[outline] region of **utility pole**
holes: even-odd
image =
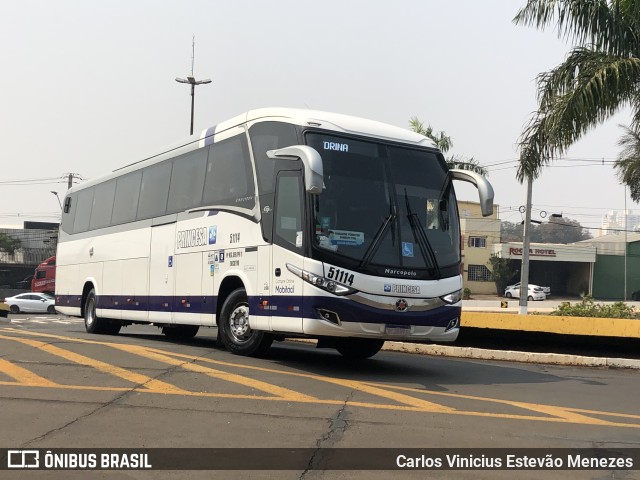
[[[526,208],[523,235],[523,247],[522,256],[521,277],[520,286],[519,309],[519,315],[527,315],[528,311],[528,290],[529,268],[530,233],[531,225],[532,191],[532,180],[531,176],[527,176],[527,189]]]
[[[194,74],[194,69],[195,47],[195,35],[192,40],[192,57],[191,76],[189,76],[185,79],[178,77],[175,78],[176,82],[190,84],[191,86],[191,114],[190,131],[190,135],[193,135],[194,113],[195,86],[205,84],[211,83],[211,79],[207,79],[196,81]]]
[[[80,174],[76,173],[71,173],[67,174],[64,174],[63,178],[67,177],[68,183],[68,189],[72,188],[73,184],[73,180],[76,179],[83,180],[82,176]]]

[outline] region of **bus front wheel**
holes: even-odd
[[[273,341],[273,336],[264,332],[251,329],[249,325],[249,308],[247,295],[243,287],[233,291],[226,299],[222,307],[218,326],[221,340],[224,345],[230,352],[238,355],[253,356],[259,355],[265,352],[270,346]]]
[[[340,338],[336,346],[337,351],[346,358],[354,360],[360,360],[370,358],[379,352],[384,344],[384,340],[360,338]]]
[[[97,304],[95,290],[91,289],[87,295],[84,308],[84,320],[86,331],[89,333],[116,335],[120,330],[121,326],[120,321],[98,318],[96,312],[96,302]]]

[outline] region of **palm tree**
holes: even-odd
[[[411,130],[425,136],[433,141],[443,154],[449,151],[453,146],[452,138],[443,131],[436,133],[431,125],[426,126],[416,117],[412,117],[409,122]],[[473,157],[468,159],[455,155],[451,155],[445,158],[448,169],[456,169],[469,170],[482,175],[488,175],[487,169],[481,165]]]
[[[521,150],[517,176],[520,181],[538,176],[542,168],[555,157],[562,154],[587,131],[610,117],[624,106],[631,106],[633,113],[632,125],[626,132],[640,132],[640,0],[528,0],[526,6],[519,11],[514,19],[514,23],[544,28],[554,23],[560,37],[574,41],[576,45],[570,52],[564,62],[553,69],[538,76],[538,110],[524,130],[520,144]],[[640,167],[635,167],[627,173],[628,163],[616,162],[620,178],[631,187],[633,200],[640,201]]]
[[[640,133],[629,128],[622,126],[626,132],[617,143],[622,149],[615,164],[618,171],[618,179],[629,187],[631,198],[636,202],[640,201]]]

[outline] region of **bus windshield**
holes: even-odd
[[[313,197],[314,251],[318,259],[334,260],[334,256],[342,257],[344,266],[360,271],[412,278],[437,278],[459,274],[460,250],[460,236],[455,195],[442,157],[433,151],[359,140],[314,132],[306,135],[307,143],[319,152],[323,158],[324,184],[322,194]]]

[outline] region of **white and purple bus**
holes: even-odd
[[[116,334],[124,325],[154,324],[170,337],[192,337],[200,327],[217,327],[220,340],[233,354],[258,355],[275,341],[290,337],[316,338],[320,347],[333,347],[348,358],[368,358],[379,351],[385,340],[450,342],[456,340],[460,327],[462,282],[459,221],[453,179],[471,182],[477,186],[483,215],[492,214],[493,189],[484,177],[468,171],[448,170],[442,154],[428,138],[408,130],[360,118],[317,111],[278,108],[254,110],[204,130],[199,140],[69,189],[64,201],[57,256],[56,309],[65,314],[83,317],[88,333]]]

